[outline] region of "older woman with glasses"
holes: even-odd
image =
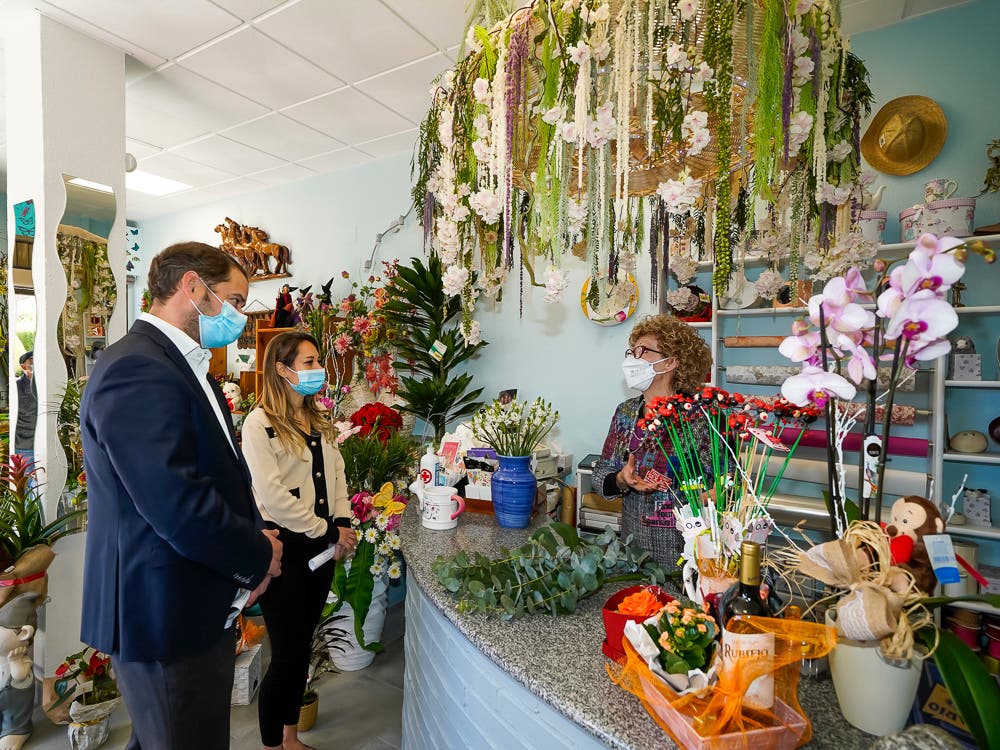
[[[615,411],[600,459],[595,466],[592,479],[594,490],[607,498],[622,497],[621,537],[633,536],[635,541],[668,570],[675,568],[683,548],[683,538],[675,526],[673,503],[683,496],[674,492],[676,480],[672,462],[659,447],[643,444],[637,424],[652,399],[679,393],[694,393],[707,379],[712,362],[709,347],[692,327],[670,315],[655,315],[640,321],[631,332],[622,367],[626,385],[641,394],[619,404]],[[693,425],[697,448],[703,466],[711,466],[710,441],[706,424],[697,420]],[[656,474],[670,479],[670,487],[656,480]],[[663,445],[667,452],[671,454],[671,445]]]

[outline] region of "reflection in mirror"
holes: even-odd
[[[57,233],[57,252],[67,278],[67,299],[57,326],[57,339],[67,367],[67,383],[58,405],[57,430],[67,461],[67,479],[59,514],[86,508],[86,488],[79,423],[79,408],[86,379],[107,343],[107,327],[117,300],[117,290],[108,257],[107,241],[115,219],[116,205],[113,190],[108,186],[70,175],[64,175],[67,199],[65,211]]]
[[[35,231],[35,207],[32,199],[14,204],[13,211],[15,222],[15,242],[9,284],[13,291],[8,297],[8,315],[13,333],[7,343],[7,356],[13,358],[15,382],[11,395],[16,401],[17,414],[14,432],[14,452],[23,456],[33,465],[34,459],[34,443],[38,410],[38,396],[35,378],[33,353],[36,328],[36,310],[31,271]]]

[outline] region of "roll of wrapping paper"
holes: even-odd
[[[924,439],[899,437],[890,436],[887,453],[895,455],[904,456],[925,457],[929,456],[929,441]],[[802,446],[825,448],[827,444],[827,436],[824,430],[804,430],[799,445]],[[850,433],[845,437],[843,450],[859,452],[862,445],[863,436],[859,433]],[[793,445],[801,430],[793,428],[786,428],[781,432],[780,439],[787,445]]]
[[[892,424],[897,425],[912,426],[915,422],[915,418],[917,414],[917,409],[911,405],[893,405],[892,414]],[[840,403],[841,410],[854,416],[859,422],[863,421],[867,408],[867,404],[856,402]],[[876,422],[881,423],[884,418],[884,406],[879,404],[876,408]],[[773,403],[776,399],[764,396],[761,400],[767,403]]]
[[[730,365],[725,368],[726,383],[780,386],[788,377],[799,374],[803,368],[796,366],[749,365]],[[908,377],[900,382],[897,387],[898,392],[915,391],[915,377]],[[878,370],[879,388],[886,388],[890,369],[885,367]]]
[[[724,344],[727,348],[737,348],[772,347],[776,348],[781,344],[785,337],[783,336],[728,336],[723,338]]]
[[[576,526],[576,512],[575,493],[574,489],[568,486],[563,486],[561,494],[561,505],[560,520],[570,526]]]

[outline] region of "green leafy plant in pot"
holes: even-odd
[[[426,265],[417,257],[407,266],[400,266],[391,284],[387,288],[387,301],[382,310],[387,322],[400,332],[394,366],[401,373],[397,393],[406,402],[401,408],[433,426],[435,443],[440,443],[449,422],[473,414],[479,406],[482,388],[471,389],[473,377],[468,373],[456,374],[457,369],[484,347],[486,342],[466,343],[462,338],[457,319],[461,312],[460,297],[446,295],[442,287],[443,271],[442,263],[436,254],[431,254]]]
[[[314,633],[310,646],[310,654],[309,665],[298,725],[298,731],[307,731],[314,726],[318,712],[319,695],[316,691],[316,685],[325,674],[338,672],[332,663],[332,652],[345,650],[343,644],[347,643],[345,630],[337,626],[338,622],[347,618],[343,615],[330,615],[320,621]]]

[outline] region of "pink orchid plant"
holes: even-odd
[[[946,336],[958,326],[957,314],[945,295],[965,272],[965,261],[970,250],[993,262],[995,254],[979,241],[966,242],[953,238],[923,234],[903,264],[877,260],[873,267],[880,274],[870,290],[859,268],[853,267],[842,276],[831,278],[820,293],[809,298],[807,315],[793,323],[792,334],[781,342],[779,352],[792,361],[802,363],[802,372],[787,378],[781,388],[783,397],[800,406],[812,404],[825,409],[830,468],[831,521],[835,529],[845,528],[847,516],[841,442],[856,419],[838,408],[838,401],[852,401],[860,388],[867,396],[865,436],[875,435],[875,404],[884,398],[885,404],[875,484],[858,511],[867,520],[874,499],[876,522],[881,518],[881,497],[892,408],[898,384],[922,363],[949,353],[951,345]],[[876,362],[890,361],[886,391],[878,394]]]

